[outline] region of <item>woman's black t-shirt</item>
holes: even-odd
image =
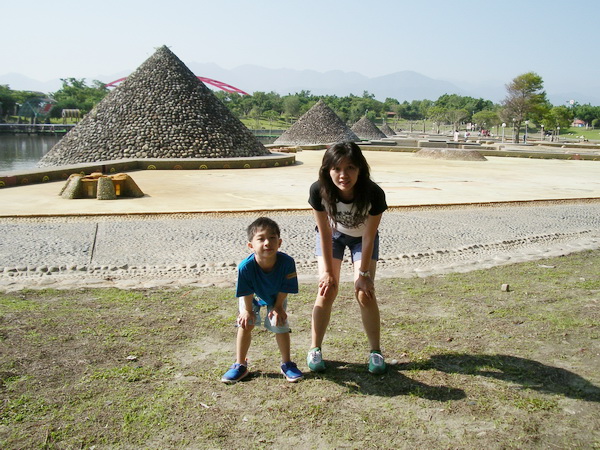
[[[365,227],[365,221],[361,219],[355,210],[353,202],[347,203],[338,200],[336,204],[337,210],[336,218],[329,218],[332,228],[342,233],[355,237],[362,237]],[[374,182],[370,180],[369,192],[370,193],[368,214],[374,216],[381,214],[388,208],[384,191]],[[309,192],[309,203],[316,211],[326,211],[320,191],[321,185],[318,180],[311,185]]]

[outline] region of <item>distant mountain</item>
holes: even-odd
[[[351,94],[361,96],[367,91],[381,101],[391,97],[401,102],[424,99],[435,100],[444,94],[455,94],[490,100],[496,103],[502,102],[506,95],[505,83],[498,82],[476,83],[463,82],[459,80],[449,81],[431,78],[413,71],[401,71],[383,76],[371,78],[356,72],[346,72],[338,70],[322,72],[313,70],[271,69],[254,65],[243,65],[229,70],[212,63],[185,63],[196,75],[221,81],[236,87],[250,94],[257,91],[268,92],[272,91],[282,95],[294,94],[303,91],[309,91],[315,95],[327,95],[346,96]],[[600,105],[600,88],[579,87],[579,91],[570,91],[559,86],[545,88],[549,99],[555,105],[561,105],[572,98],[581,104]],[[30,90],[51,93],[61,88],[62,82],[58,79],[41,82],[16,73],[0,75],[0,85],[9,85],[12,90]],[[86,77],[86,81],[98,80],[108,83],[125,76],[132,71],[124,71],[117,74]]]
[[[364,90],[374,94],[377,99],[382,100],[389,97],[402,101],[407,100],[407,101],[427,99],[434,100],[445,94],[449,94],[468,95],[468,93],[456,85],[446,81],[433,79],[416,72],[410,71],[402,71],[384,76],[369,79],[366,84]]]
[[[246,92],[274,92],[284,95],[297,93],[304,90],[316,95],[328,95],[345,96],[353,94],[361,97],[366,90],[382,101],[389,97],[404,101],[420,100],[425,98],[433,100],[446,93],[464,94],[463,90],[451,83],[445,81],[433,79],[412,71],[403,71],[379,77],[370,78],[356,72],[331,71],[319,72],[312,70],[272,69],[251,65],[243,65],[228,71],[211,64],[201,64],[193,63],[188,66],[197,74],[226,82]]]
[[[62,82],[58,79],[48,81],[44,82],[30,78],[21,74],[15,73],[7,73],[9,74],[0,75],[0,85],[8,85],[10,89],[48,93],[54,92],[62,87]]]

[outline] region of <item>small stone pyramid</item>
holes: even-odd
[[[319,100],[314,106],[303,115],[287,130],[274,142],[274,144],[283,145],[300,145],[325,144],[339,142],[356,142],[360,140],[356,135],[335,113],[323,100]]]
[[[392,128],[386,123],[385,123],[379,128],[387,137],[391,137],[396,135],[396,134]]]
[[[364,116],[351,127],[351,130],[362,140],[374,140],[388,137],[384,133],[365,116]]]
[[[163,45],[125,80],[99,103],[62,139],[39,161],[38,166],[50,166],[123,159],[160,158],[165,159],[188,158],[212,158],[260,156],[271,154],[255,137],[227,108],[187,67],[179,58]]]

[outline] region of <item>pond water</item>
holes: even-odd
[[[0,172],[21,172],[36,168],[37,163],[61,138],[61,136],[46,136],[22,134],[8,135],[0,134]]]
[[[5,172],[21,172],[33,169],[37,169],[36,165],[41,158],[60,140],[62,136],[50,135],[31,135],[23,133],[21,134],[0,134],[0,173]],[[257,139],[264,144],[271,144],[276,138],[275,136],[257,136]]]

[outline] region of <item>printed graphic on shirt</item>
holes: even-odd
[[[351,210],[349,211],[338,211],[336,218],[336,222],[344,227],[348,229],[357,228],[361,226],[365,219],[358,216]]]

